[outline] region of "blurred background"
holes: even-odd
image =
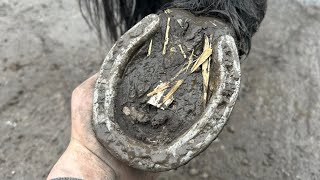
[[[267,15],[254,39],[250,56],[242,65],[242,86],[239,99],[228,124],[217,140],[204,152],[184,167],[162,174],[158,179],[167,180],[212,179],[216,180],[243,179],[320,179],[320,36],[320,0],[269,0]],[[77,2],[73,0],[0,0],[0,179],[44,179],[68,144],[70,131],[70,99],[72,90],[80,83],[99,70],[101,63],[111,44],[100,44],[94,32],[88,28],[80,13]]]

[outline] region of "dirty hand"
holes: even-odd
[[[63,177],[70,177],[84,179],[102,179],[113,180],[117,179],[124,180],[128,179],[133,180],[137,179],[141,180],[146,179],[155,179],[155,174],[146,172],[132,168],[114,158],[97,140],[93,131],[91,123],[92,114],[93,92],[94,86],[98,75],[96,74],[84,82],[75,89],[72,94],[71,111],[72,126],[71,131],[71,139],[69,145],[66,150],[55,165],[49,174],[48,179]]]

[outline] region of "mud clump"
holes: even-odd
[[[161,21],[159,31],[137,51],[128,64],[122,75],[121,80],[117,87],[117,93],[115,101],[115,120],[126,135],[142,141],[148,144],[166,144],[171,142],[176,138],[181,135],[194,124],[204,110],[205,104],[204,99],[209,99],[203,93],[205,89],[203,72],[200,67],[196,68],[197,61],[201,56],[205,56],[204,51],[206,38],[211,45],[219,36],[232,33],[229,26],[216,19],[204,17],[196,17],[191,14],[184,11],[174,10],[168,10],[159,14]],[[208,72],[212,69],[213,64],[207,62]]]

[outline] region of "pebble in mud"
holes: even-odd
[[[250,166],[250,161],[246,158],[244,158],[241,162],[242,165],[246,166]]]
[[[232,125],[228,125],[227,128],[227,130],[228,132],[233,134],[234,132],[235,134],[235,129]]]
[[[201,178],[206,179],[210,178],[209,177],[209,174],[206,172],[205,172],[201,174]]]
[[[124,107],[122,111],[123,111],[124,114],[128,117],[134,122],[136,121],[142,123],[148,122],[150,120],[145,116],[146,115],[142,113],[138,111],[137,111],[135,107]]]
[[[199,170],[195,168],[191,168],[189,171],[189,174],[193,176],[195,176],[199,174]]]

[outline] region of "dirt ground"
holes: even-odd
[[[158,178],[164,180],[215,179],[213,180],[236,179],[320,179],[320,59],[320,2],[316,0],[269,0],[267,16],[254,39],[251,55],[242,65],[243,76],[240,97],[227,126],[219,137],[205,152],[185,166],[174,171],[164,173]],[[98,70],[109,47],[99,44],[94,33],[88,29],[79,12],[76,1],[48,0],[36,1],[32,0],[0,0],[0,179],[43,179],[66,147],[70,132],[70,98],[72,90],[81,82]]]

